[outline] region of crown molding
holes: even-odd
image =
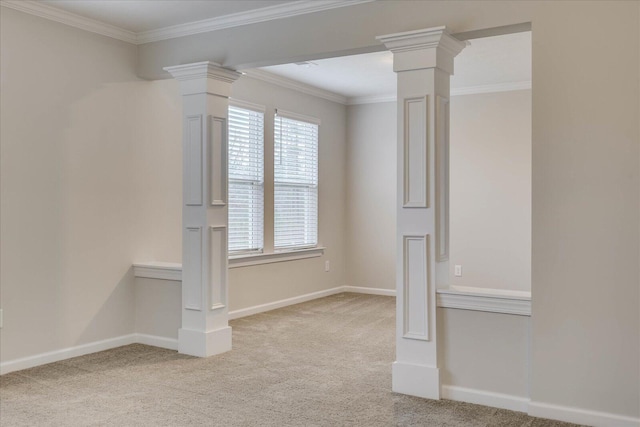
[[[377,0],[302,0],[213,18],[136,33],[122,28],[60,9],[55,7],[32,0],[0,0],[0,6],[13,9],[80,29],[109,37],[137,45],[157,41],[170,39],[262,22],[274,20],[375,1]]]
[[[349,97],[347,101],[347,105],[356,105],[378,103],[391,102],[395,102],[397,98],[395,94],[391,94],[387,95],[375,95],[369,96]]]
[[[451,96],[469,95],[474,94],[490,93],[514,91],[531,89],[532,85],[531,81],[522,81],[520,82],[512,82],[495,84],[472,86],[457,88],[453,88],[450,90]]]
[[[118,27],[62,10],[58,8],[30,0],[1,0],[0,6],[9,8],[50,20],[83,30],[95,33],[133,44],[137,44],[137,37],[136,33]]]
[[[259,69],[243,70],[244,76],[263,81],[310,95],[328,100],[334,102],[347,105],[347,99],[345,96],[338,94],[287,78],[280,76]]]
[[[327,10],[371,2],[376,0],[299,0],[299,1],[261,8],[244,12],[236,13],[199,21],[171,26],[159,29],[141,32],[137,34],[137,44],[141,44],[208,32],[251,24],[280,19]]]

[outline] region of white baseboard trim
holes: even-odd
[[[12,360],[0,363],[0,374],[4,374],[16,371],[30,368],[80,356],[126,345],[132,344],[136,342],[136,333],[122,336],[58,350]]]
[[[609,413],[587,410],[579,408],[561,406],[546,403],[530,401],[529,406],[529,415],[536,417],[557,420],[572,423],[597,427],[640,427],[640,418],[628,417]]]
[[[264,304],[254,306],[229,312],[229,320],[232,320],[253,315],[304,302],[333,295],[344,292],[343,287],[337,287],[329,289],[315,292]]]
[[[369,288],[371,287],[344,286],[343,287],[343,292],[348,292],[366,294],[388,296],[396,296],[396,289]]]
[[[464,402],[505,409],[521,412],[528,412],[529,404],[529,399],[522,397],[482,390],[466,388],[457,386],[447,385],[441,385],[441,398],[446,399]]]
[[[122,346],[137,343],[173,350],[178,350],[178,339],[145,334],[133,333],[127,335],[94,342],[8,361],[0,362],[0,375],[51,363]],[[395,291],[382,289],[350,286],[340,286],[333,288],[269,303],[233,311],[228,314],[230,320],[248,316],[328,296],[346,292],[380,295],[395,295]]]
[[[136,333],[136,343],[157,347],[172,350],[178,350],[178,340],[175,338],[170,338],[159,336],[144,334]]]
[[[232,320],[257,314],[313,300],[345,292],[389,296],[396,296],[396,291],[394,290],[375,288],[348,286],[339,286],[337,287],[302,295],[273,302],[232,311],[229,312],[229,320]]]
[[[134,333],[126,335],[67,348],[50,352],[43,353],[31,356],[7,361],[0,363],[0,375],[60,361],[89,354],[137,343],[173,350],[177,350],[179,342],[175,339],[145,334]]]

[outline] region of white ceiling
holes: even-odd
[[[137,33],[208,19],[294,2],[293,0],[164,0],[51,0],[40,0],[37,2],[47,5],[72,13],[99,21],[130,31]]]
[[[392,54],[386,51],[374,53],[318,60],[312,62],[318,65],[304,66],[289,64],[265,67],[259,69],[277,75],[351,98],[378,97],[382,98],[394,96],[396,91],[396,77],[392,65]],[[451,81],[452,89],[472,88],[531,82],[531,32],[518,33],[471,40],[469,45],[455,58],[455,73]]]

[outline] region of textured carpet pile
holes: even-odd
[[[143,345],[131,345],[0,376],[0,426],[83,426],[87,425],[134,426],[495,426],[561,427],[568,424],[533,418],[521,413],[444,400],[432,401],[391,393],[391,364],[394,359],[395,299],[388,297],[345,293],[233,321],[233,350],[223,355],[202,359],[181,355],[176,352]]]

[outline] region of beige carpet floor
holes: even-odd
[[[394,343],[395,299],[388,297],[345,293],[233,321],[233,350],[226,354],[204,359],[180,355],[173,351],[141,345],[131,345],[5,375],[0,377],[0,426],[81,426],[88,425],[133,426],[492,426],[556,427],[570,425],[530,417],[525,414],[446,400],[432,401],[391,393],[391,363],[394,359]]]

